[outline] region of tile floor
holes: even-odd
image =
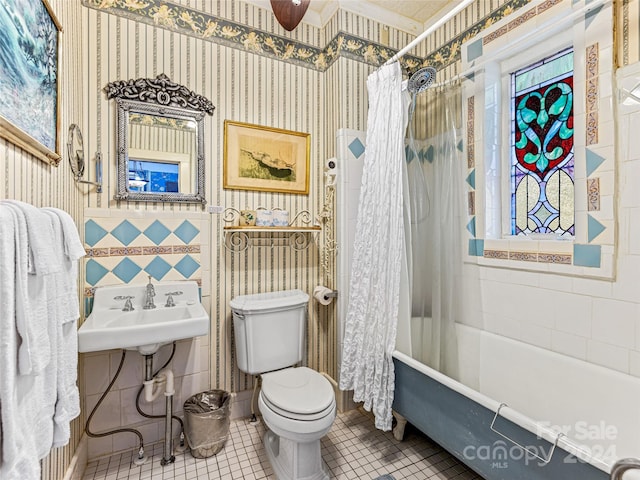
[[[322,455],[335,479],[373,479],[385,474],[392,474],[395,479],[431,479],[482,480],[480,476],[471,471],[429,439],[408,425],[403,442],[396,441],[391,433],[375,429],[372,415],[362,410],[353,410],[338,415],[330,432],[322,440]],[[231,421],[230,434],[224,448],[217,455],[204,459],[195,459],[188,453],[176,454],[176,462],[163,468],[160,464],[162,453],[162,444],[157,444],[147,450],[147,455],[153,455],[144,466],[132,465],[132,453],[118,454],[89,463],[82,480],[131,480],[135,479],[190,480],[241,479],[246,480],[275,479],[262,445],[262,438],[265,428],[261,422],[253,424],[244,419]]]

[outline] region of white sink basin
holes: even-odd
[[[82,325],[78,331],[78,350],[82,353],[113,349],[134,349],[145,355],[152,354],[162,345],[178,340],[207,334],[209,330],[209,318],[199,299],[198,284],[189,280],[188,282],[165,282],[154,284],[155,295],[153,298],[156,308],[143,310],[146,292],[146,285],[125,285],[98,287],[95,292],[92,312]],[[123,311],[126,300],[115,298],[131,296],[132,311]],[[182,292],[172,296],[176,306],[166,307],[167,293]]]

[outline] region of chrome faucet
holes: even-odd
[[[165,306],[166,307],[173,307],[176,305],[173,296],[180,295],[184,294],[183,293],[182,291],[176,291],[174,292],[166,293],[167,299]]]
[[[118,296],[114,297],[114,300],[125,300],[125,303],[123,309],[122,307],[122,311],[127,312],[135,310],[132,304],[131,299],[136,298],[133,296]]]
[[[143,309],[152,309],[156,308],[153,298],[155,295],[155,291],[154,287],[151,282],[151,275],[148,276],[149,282],[146,287],[145,295],[145,299]]]

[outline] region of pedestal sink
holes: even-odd
[[[113,349],[124,349],[137,350],[144,355],[154,354],[160,346],[178,340],[208,334],[210,320],[200,301],[197,283],[192,281],[183,282],[161,282],[153,285],[155,309],[144,309],[147,289],[147,285],[124,285],[97,287],[95,291],[92,311],[78,331],[78,352],[90,352]]]

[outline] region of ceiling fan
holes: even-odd
[[[280,25],[288,31],[292,31],[298,25],[305,14],[309,6],[310,0],[270,0],[270,1],[274,14]]]

